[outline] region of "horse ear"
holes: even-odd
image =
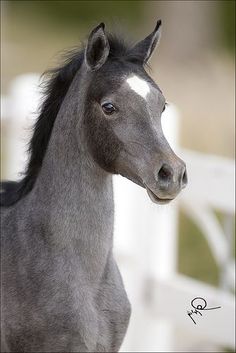
[[[157,20],[156,26],[153,32],[144,39],[136,44],[131,50],[131,54],[140,58],[143,63],[147,62],[151,56],[155,48],[159,42],[161,35],[161,20]]]
[[[110,49],[108,40],[104,31],[105,26],[103,22],[97,26],[97,27],[93,29],[89,36],[87,44],[85,51],[85,61],[89,69],[94,70],[96,70],[100,68],[105,62],[109,54]]]

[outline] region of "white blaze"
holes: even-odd
[[[144,80],[135,75],[133,75],[133,76],[127,79],[127,82],[131,88],[133,90],[138,94],[144,98],[146,98],[147,94],[150,92],[150,88],[147,82]]]

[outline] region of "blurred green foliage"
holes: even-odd
[[[151,5],[152,1],[139,0],[130,0],[126,1],[118,0],[97,1],[99,0],[75,1],[68,0],[60,1],[57,0],[31,1],[11,0],[13,1],[5,1],[10,12],[22,18],[27,18],[27,21],[39,21],[43,26],[49,23],[58,28],[63,29],[63,31],[71,31],[77,28],[86,28],[92,22],[94,25],[102,21],[114,24],[119,20],[119,25],[125,24],[127,28],[136,26],[137,30],[144,19],[144,8]],[[212,6],[216,6],[216,30],[219,34],[217,40],[219,45],[233,53],[235,48],[235,0],[220,0],[218,1],[212,1]]]
[[[85,27],[91,20],[95,23],[107,20],[114,21],[118,18],[122,21],[127,19],[127,23],[131,26],[139,21],[142,15],[142,1],[93,1],[95,0],[87,1],[41,1],[20,1],[18,0],[9,2],[11,10],[17,12],[22,15],[26,15],[28,18],[37,17],[41,18],[42,21],[49,20],[55,25],[58,25],[70,30],[76,27]]]
[[[222,27],[220,31],[221,35],[219,42],[221,45],[233,53],[235,52],[235,0],[224,0],[218,2],[218,7],[219,25]]]

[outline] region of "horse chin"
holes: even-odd
[[[149,198],[150,196],[151,201],[157,204],[164,205],[169,203],[174,199],[167,199],[169,198],[163,199],[165,198],[160,198],[152,191],[146,186],[146,188]]]
[[[172,198],[161,198],[159,197],[149,188],[147,186],[142,180],[141,178],[130,176],[128,176],[122,173],[120,173],[120,175],[128,179],[138,185],[142,187],[143,188],[145,188],[151,201],[155,203],[160,205],[164,205],[169,203],[174,199]]]

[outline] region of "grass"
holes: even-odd
[[[219,286],[219,269],[210,249],[205,237],[195,223],[184,214],[180,211],[179,240],[179,257],[178,268],[179,272],[196,279],[207,283],[215,286]],[[215,212],[216,217],[223,228],[224,228],[224,215],[219,212]],[[233,242],[231,250],[232,255],[235,257],[235,221],[233,227],[233,236],[234,234]]]
[[[207,242],[204,236],[195,224],[187,217],[180,211],[180,218],[179,241],[179,259],[178,268],[181,273],[212,285],[218,286],[219,282],[219,273],[217,265],[211,252]]]

